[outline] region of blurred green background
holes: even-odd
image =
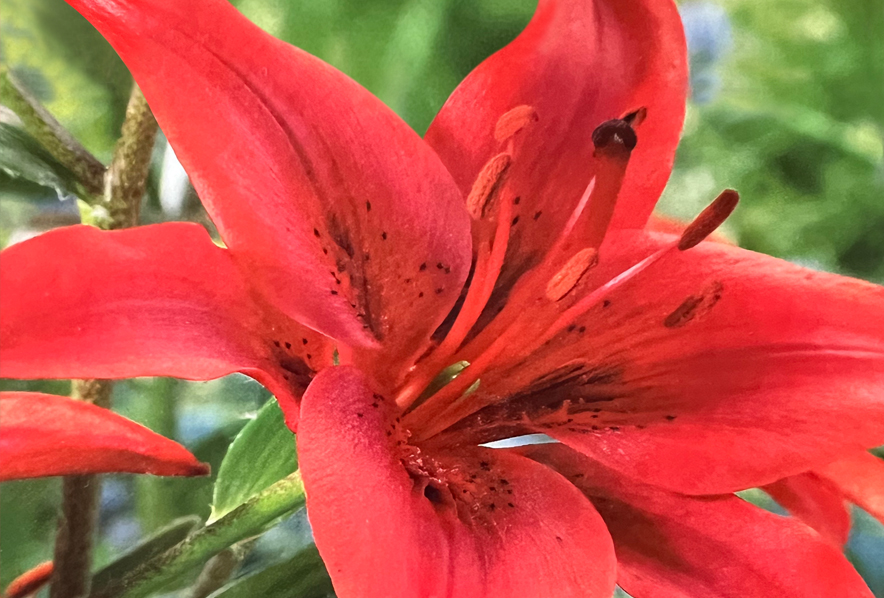
[[[884,0],[700,0],[680,2],[691,50],[692,96],[676,168],[660,206],[663,213],[685,219],[694,215],[725,186],[739,189],[744,200],[726,229],[741,245],[814,267],[884,283]],[[526,24],[534,8],[533,0],[242,0],[234,4],[264,29],[321,57],[365,85],[422,133],[457,82],[485,57],[511,40]],[[93,154],[107,162],[119,129],[131,83],[126,69],[101,37],[61,0],[5,0],[0,11],[0,58]],[[257,384],[238,376],[210,383],[194,384],[165,380],[131,380],[117,385],[114,402],[120,412],[181,441],[216,468],[230,440],[268,396]],[[14,119],[0,112],[0,243],[4,245],[48,228],[78,221],[69,176],[28,141],[15,134]],[[98,559],[101,563],[177,517],[189,514],[208,515],[212,480],[167,480],[113,476],[105,481]],[[50,557],[58,499],[58,480],[4,484],[0,496],[2,543],[0,583],[5,584],[29,567]],[[162,139],[157,145],[143,221],[206,219]],[[857,510],[849,554],[879,596],[884,596],[884,528]],[[260,542],[246,565],[282,559],[309,540],[303,516],[297,516]],[[67,393],[67,384],[6,382],[2,388]]]

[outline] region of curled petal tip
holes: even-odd
[[[22,392],[0,393],[0,481],[64,475],[75,475],[118,472],[173,476],[200,476],[209,474],[209,465],[200,462],[181,445],[113,412],[88,403],[54,395]]]
[[[25,598],[33,595],[46,585],[51,579],[54,569],[54,565],[52,561],[46,561],[25,572],[13,580],[7,587],[2,598]]]

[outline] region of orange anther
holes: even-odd
[[[496,125],[494,135],[496,140],[501,143],[508,140],[529,124],[538,120],[537,114],[533,107],[526,105],[520,105],[510,110],[500,117]]]
[[[591,268],[595,266],[598,260],[598,253],[596,249],[590,247],[582,250],[573,256],[565,265],[548,283],[546,289],[546,294],[549,299],[553,301],[559,301],[574,289],[580,280]]]
[[[693,247],[700,243],[713,232],[728,218],[735,208],[739,200],[739,195],[735,190],[726,189],[691,222],[682,234],[678,244],[678,249],[684,251]]]
[[[467,210],[474,219],[480,219],[484,217],[494,195],[505,177],[513,159],[509,153],[501,153],[490,159],[481,170],[467,198]]]

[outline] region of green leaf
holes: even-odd
[[[89,598],[146,598],[168,588],[169,584],[196,567],[201,566],[213,556],[241,541],[261,534],[281,518],[304,506],[305,498],[303,483],[299,472],[295,472],[266,489],[217,521],[193,532],[176,545],[140,565],[134,570],[111,583],[105,592],[92,592]]]
[[[252,598],[258,596],[265,598],[325,598],[333,595],[331,580],[314,545],[301,551],[291,559],[271,566],[257,573],[241,579],[211,595],[210,598]]]
[[[0,169],[15,178],[21,178],[54,189],[60,199],[64,199],[74,195],[75,178],[73,174],[58,162],[32,137],[22,129],[7,123],[0,122]]]
[[[248,423],[235,438],[221,464],[215,485],[212,512],[209,523],[217,520],[269,486],[295,471],[297,464],[294,434],[286,427],[283,414],[276,401],[271,399],[258,413],[256,418]]]
[[[142,563],[160,554],[183,540],[200,525],[200,518],[195,515],[178,519],[158,531],[137,545],[129,551],[94,574],[92,581],[92,593],[102,593],[114,580],[118,579]]]

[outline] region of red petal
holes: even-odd
[[[847,543],[851,525],[851,518],[843,495],[836,485],[812,473],[803,473],[767,485],[762,488],[775,500],[793,515],[818,532],[822,537],[836,546],[840,547]]]
[[[455,301],[470,266],[469,222],[458,189],[437,157],[407,125],[363,88],[325,63],[262,32],[224,0],[69,0],[114,46],[133,73],[228,246],[280,309],[311,327],[347,343],[372,344],[364,325],[378,337],[408,345],[433,331]],[[419,310],[410,308],[422,291]],[[432,266],[420,272],[422,263]]]
[[[884,288],[855,280],[801,268],[783,261],[719,243],[703,243],[687,252],[674,252],[611,293],[535,353],[519,363],[483,374],[479,390],[469,397],[471,405],[494,399],[497,415],[522,424],[524,413],[547,433],[637,479],[691,494],[726,493],[771,483],[884,441],[884,405],[880,390],[884,385]],[[586,276],[587,289],[594,289],[674,239],[670,236],[620,232],[602,247],[600,264]],[[488,423],[491,411],[474,416]]]
[[[642,228],[669,177],[684,117],[687,88],[687,55],[681,23],[674,3],[669,0],[542,0],[530,24],[517,39],[481,64],[453,93],[427,132],[426,140],[435,148],[466,194],[483,165],[500,150],[493,135],[498,118],[511,109],[526,104],[536,109],[538,122],[520,134],[514,163],[510,171],[509,187],[521,200],[514,216],[523,215],[514,229],[516,252],[507,259],[520,264],[533,253],[549,248],[550,237],[560,232],[594,174],[592,132],[602,123],[646,106],[648,115],[638,130],[638,139],[619,198],[612,226]]]
[[[6,480],[53,476],[119,472],[182,476],[208,475],[208,465],[201,463],[182,446],[108,410],[68,398],[37,393],[8,392],[0,394],[0,463],[0,480]]]
[[[289,393],[287,362],[271,340],[301,338],[300,331],[283,317],[257,304],[228,251],[215,246],[204,229],[196,224],[170,223],[107,233],[85,225],[58,229],[4,250],[0,270],[0,329],[3,339],[0,349],[0,375],[12,378],[123,378],[141,376],[170,376],[194,380],[208,380],[239,371],[254,375],[284,397]]]
[[[406,438],[392,417],[391,401],[371,392],[365,377],[354,368],[338,367],[321,371],[304,396],[299,436],[299,457],[308,497],[308,511],[318,547],[340,597],[437,596],[492,598],[515,596],[610,597],[614,586],[615,565],[610,540],[597,514],[581,494],[556,473],[524,457],[490,449],[476,448],[431,455],[400,442]]]
[[[53,573],[54,567],[52,560],[42,563],[20,575],[7,586],[4,594],[4,598],[25,598],[34,594],[49,582]]]
[[[884,460],[866,452],[862,452],[855,455],[838,461],[819,469],[815,473],[837,485],[845,496],[884,523]]]
[[[631,594],[643,598],[764,598],[771,596],[790,598],[873,597],[862,579],[838,549],[795,520],[769,513],[733,496],[690,498],[651,487],[633,484],[607,469],[561,446],[546,445],[530,449],[532,456],[552,465],[570,479],[589,496],[602,515],[614,540],[619,569],[618,584]]]

